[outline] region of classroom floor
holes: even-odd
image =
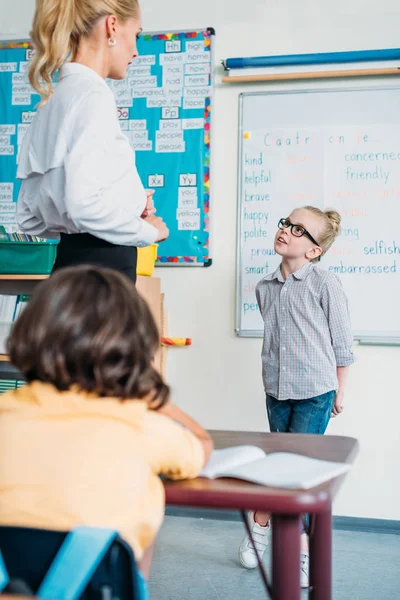
[[[237,552],[244,531],[241,522],[167,516],[157,542],[150,579],[150,600],[260,600],[266,596],[258,571],[246,571],[238,565]],[[400,535],[343,531],[334,531],[334,551],[333,600],[395,600],[400,597],[400,573],[399,569]],[[269,556],[265,557],[265,564],[269,566]],[[302,598],[308,597],[305,591]]]

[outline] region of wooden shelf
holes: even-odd
[[[33,289],[38,282],[48,279],[49,275],[47,274],[0,274],[0,293],[13,294],[31,294]],[[21,379],[22,377],[18,371],[9,361],[9,356],[6,354],[0,354],[0,379]]]
[[[0,355],[0,380],[22,380],[24,379],[22,375],[9,361],[9,357],[6,355]]]
[[[49,278],[48,274],[39,275],[25,274],[0,274],[0,280],[33,280],[44,280]]]
[[[395,75],[400,75],[400,69],[396,67],[394,68],[385,68],[365,69],[326,71],[295,72],[285,73],[276,73],[252,75],[242,75],[222,76],[222,83],[249,83],[283,81],[292,80],[315,79],[343,78],[358,77],[382,76]],[[242,70],[245,74],[246,67]]]

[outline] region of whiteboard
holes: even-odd
[[[367,343],[400,343],[400,87],[364,88],[252,93],[240,94],[239,139],[237,289],[236,335],[248,337],[262,337],[263,323],[256,303],[255,288],[258,281],[278,267],[281,258],[274,252],[274,239],[279,219],[287,216],[294,208],[306,205],[335,208],[342,215],[342,233],[319,265],[339,276],[348,295],[354,338]]]

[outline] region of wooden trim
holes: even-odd
[[[48,274],[37,275],[29,274],[0,274],[0,280],[45,280],[49,278]]]
[[[373,76],[396,75],[400,75],[400,68],[379,68],[374,69],[341,70],[333,71],[309,72],[288,73],[257,75],[226,76],[222,77],[222,83],[252,83],[270,81],[300,80],[305,79],[324,79],[346,77],[366,77]]]
[[[8,362],[9,360],[9,356],[4,354],[0,354],[0,362]]]

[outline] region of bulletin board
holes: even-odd
[[[158,215],[164,219],[170,231],[169,239],[159,245],[158,265],[173,265],[209,266],[211,262],[210,247],[210,191],[211,115],[212,102],[214,29],[143,34],[138,41],[139,56],[130,64],[126,79],[119,81],[107,81],[116,99],[117,111],[121,127],[135,151],[137,168],[145,188],[155,190],[154,200]],[[9,42],[0,42],[0,222],[8,232],[18,231],[15,216],[20,183],[16,178],[19,150],[30,123],[34,117],[39,97],[30,86],[27,75],[33,50],[28,40]]]

